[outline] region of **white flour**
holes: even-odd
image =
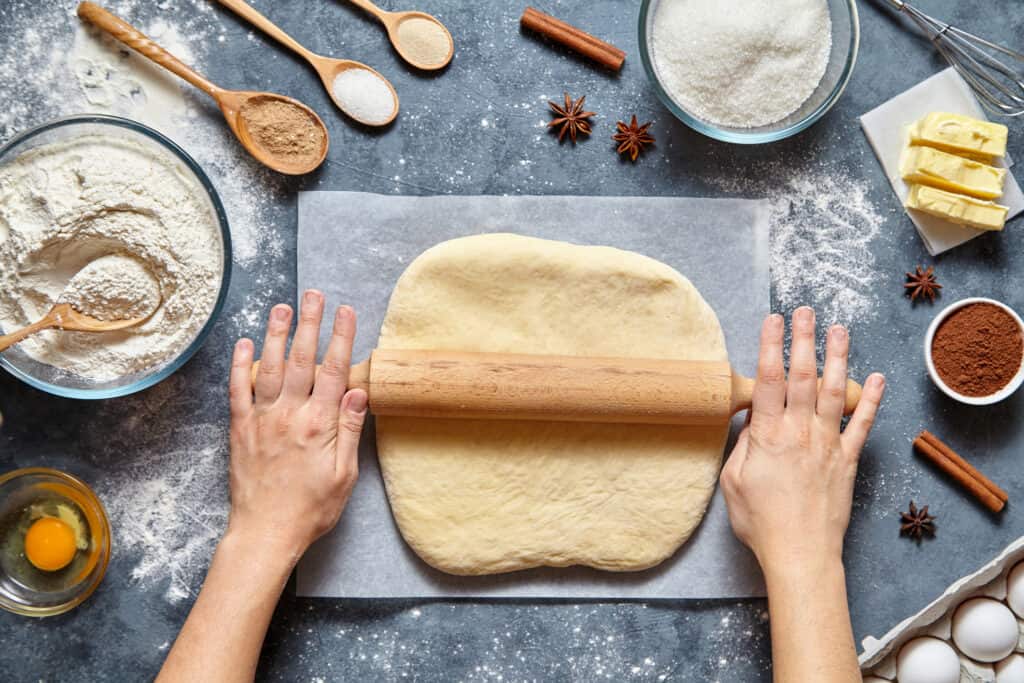
[[[78,311],[99,320],[112,321],[147,317],[157,309],[161,302],[160,285],[144,263],[134,257],[124,254],[111,254],[92,261],[70,279],[59,300],[68,303]]]
[[[168,153],[129,138],[105,134],[90,134],[34,148],[0,169],[0,327],[6,330],[22,327],[40,318],[61,298],[73,276],[100,257],[127,253],[142,262],[158,283],[162,303],[152,317],[138,327],[114,332],[94,333],[42,332],[21,343],[20,349],[40,361],[90,379],[106,381],[145,371],[170,361],[193,340],[210,315],[220,287],[223,256],[219,227],[201,187],[189,177],[183,165]],[[118,297],[116,292],[100,291],[98,295]]]
[[[796,111],[813,93],[825,72],[830,54],[832,37],[831,18],[826,0],[746,0],[724,4],[721,0],[663,0],[656,10],[652,34],[652,52],[658,73],[670,94],[692,113],[712,123],[743,128],[757,127],[781,120]]]
[[[771,199],[772,281],[776,298],[784,311],[806,304],[815,308],[821,323],[855,324],[872,318],[878,308],[877,297],[871,291],[878,276],[870,246],[879,238],[884,218],[869,196],[871,183],[838,165],[794,166],[782,161],[752,163],[744,174],[724,169],[724,174],[708,180],[722,191],[750,197],[764,196]]]

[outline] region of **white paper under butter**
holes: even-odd
[[[910,187],[901,179],[900,158],[906,143],[906,127],[930,112],[942,111],[961,114],[984,120],[989,120],[967,85],[953,68],[948,68],[884,103],[861,117],[862,127],[883,168],[901,204],[905,203]],[[960,245],[988,231],[953,224],[940,218],[914,211],[907,211],[930,254],[934,256]],[[1012,173],[1007,173],[1003,197],[994,201],[1010,208],[1007,221],[1024,211],[1024,196]],[[1012,164],[1008,157],[993,164],[1008,169]]]

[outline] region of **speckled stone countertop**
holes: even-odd
[[[315,51],[364,60],[391,77],[403,100],[397,124],[381,133],[354,128],[337,115],[313,72],[218,6],[201,0],[115,0],[110,7],[180,50],[214,80],[233,87],[275,90],[300,98],[321,113],[333,136],[328,161],[320,171],[302,179],[277,178],[244,159],[220,127],[213,103],[188,95],[189,126],[166,131],[209,170],[228,207],[237,250],[229,301],[204,347],[186,367],[155,388],[125,399],[92,404],[53,398],[0,375],[0,470],[39,464],[68,470],[94,485],[112,512],[115,550],[105,583],[87,603],[68,615],[37,621],[0,613],[0,670],[5,680],[146,680],[155,675],[198,589],[226,511],[226,375],[229,351],[236,337],[257,334],[272,303],[295,299],[295,200],[300,189],[346,189],[401,194],[587,194],[768,197],[773,200],[773,306],[785,312],[804,302],[852,326],[855,374],[883,370],[890,378],[887,402],[861,464],[846,555],[855,637],[881,634],[998,552],[1022,530],[1014,501],[1024,493],[1020,451],[1024,394],[991,408],[969,409],[947,400],[928,383],[921,356],[922,334],[937,309],[902,298],[903,273],[918,263],[936,263],[945,302],[974,295],[995,297],[1023,309],[1024,239],[1020,220],[935,260],[928,258],[859,129],[859,115],[944,67],[927,44],[875,2],[861,2],[862,52],[849,88],[834,110],[811,129],[785,142],[759,147],[729,146],[692,133],[661,107],[644,77],[636,45],[638,2],[562,0],[540,6],[620,45],[629,54],[622,74],[613,77],[518,31],[519,5],[493,0],[465,4],[427,0],[415,7],[442,17],[458,43],[454,63],[438,77],[415,74],[400,63],[377,26],[357,9],[336,0],[254,4]],[[591,680],[770,681],[768,623],[764,601],[655,603],[379,602],[308,600],[285,595],[272,622],[259,670],[264,680]],[[73,1],[0,0],[0,141],[55,116],[101,108],[82,99]],[[949,441],[1010,492],[1010,507],[995,519],[910,452],[911,438],[924,426]],[[927,10],[977,32],[1019,46],[1024,12],[1014,0],[992,0],[980,14],[972,3],[930,0]],[[547,98],[586,93],[588,107],[598,112],[593,138],[562,149],[544,130]],[[616,158],[610,138],[615,120],[635,113],[652,125],[658,145],[633,166]],[[898,512],[911,498],[938,513],[938,537],[918,545],[898,537]],[[1011,123],[1011,154],[1024,159],[1024,124]],[[167,112],[152,98],[144,109],[155,120]]]

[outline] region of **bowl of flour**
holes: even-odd
[[[0,354],[0,367],[32,386],[63,397],[97,399],[127,395],[154,385],[181,367],[202,345],[223,305],[230,279],[231,247],[226,213],[209,179],[191,157],[163,135],[136,122],[116,117],[87,115],[55,120],[19,135],[0,149],[0,332],[10,332],[41,318],[55,303],[67,303],[101,320],[143,316],[144,322],[132,328],[104,333],[83,333],[52,330],[39,333]]]
[[[780,140],[804,130],[826,114],[842,94],[853,71],[859,44],[859,22],[855,0],[737,0],[727,3],[716,0],[642,0],[639,25],[641,57],[648,77],[662,102],[684,123],[709,137],[733,143],[756,144]]]

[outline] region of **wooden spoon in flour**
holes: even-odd
[[[100,320],[79,312],[68,303],[59,303],[52,308],[42,319],[22,329],[6,335],[0,335],[0,353],[35,333],[47,329],[58,328],[64,331],[87,332],[105,332],[125,329],[136,326],[146,321],[149,316],[128,319],[108,320]]]
[[[106,32],[142,55],[175,74],[211,96],[218,104],[231,130],[250,154],[267,167],[284,174],[297,175],[308,173],[319,167],[326,157],[329,143],[328,129],[314,111],[297,100],[275,93],[251,91],[235,91],[222,88],[207,80],[125,21],[92,2],[81,2],[77,10],[78,16]],[[261,125],[256,114],[262,110],[263,115],[280,115],[282,121],[292,121],[296,123],[295,135],[281,141],[280,146],[259,144],[257,132]],[[288,147],[300,136],[303,146],[297,149]]]

